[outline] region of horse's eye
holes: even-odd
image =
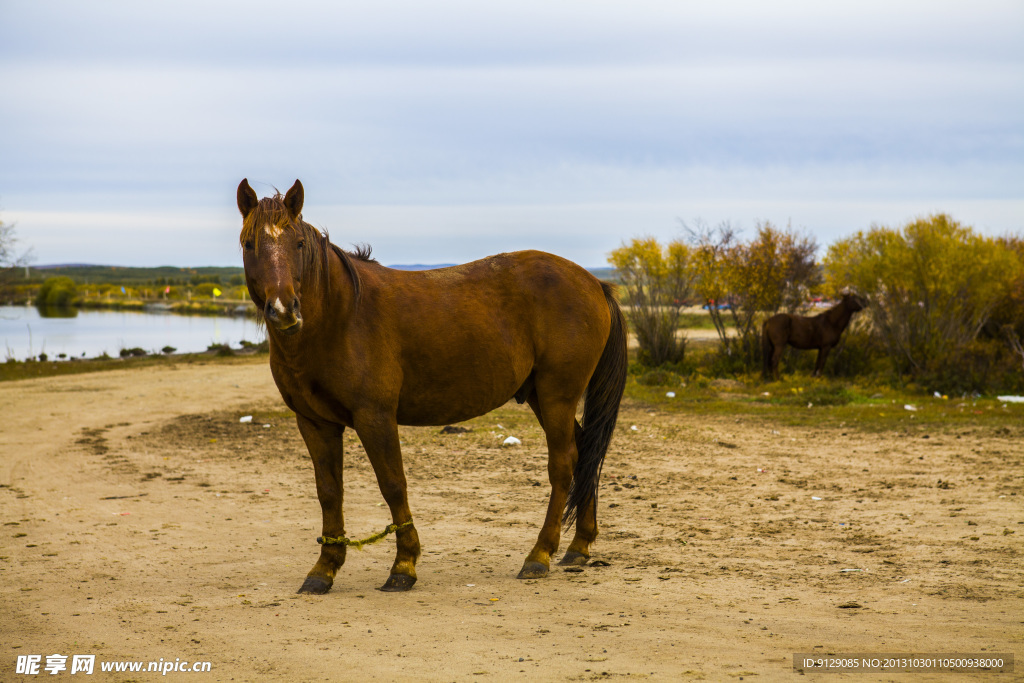
[[[250,240],[248,240],[244,242],[244,248],[250,251],[253,247],[253,242]]]
[[[304,247],[304,241],[302,240],[300,240],[297,245],[298,248],[301,249]]]

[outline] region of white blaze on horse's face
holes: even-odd
[[[282,250],[281,246],[278,240],[284,231],[283,227],[269,223],[264,226],[264,232],[268,239],[264,241],[265,245],[265,257],[272,266],[274,272],[280,277],[281,256]],[[283,314],[285,312],[279,298],[275,300],[275,308],[281,307],[278,311]],[[278,291],[282,290],[283,284],[279,278],[276,283]]]
[[[268,322],[287,334],[293,334],[299,331],[302,321],[298,306],[297,289],[298,283],[294,280],[295,264],[289,262],[292,258],[291,251],[286,243],[289,237],[286,233],[286,226],[268,223],[263,226],[264,237],[259,255],[266,265],[263,271],[268,285],[265,290],[265,300],[268,304],[265,310]]]

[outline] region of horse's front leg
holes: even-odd
[[[774,381],[779,381],[780,377],[779,372],[779,365],[787,344],[784,341],[783,343],[774,345],[770,359],[771,377]]]
[[[297,414],[297,422],[313,463],[318,498],[321,504],[323,520],[322,533],[324,537],[344,537],[343,504],[343,442],[344,426],[315,422]],[[342,544],[324,544],[321,549],[320,557],[297,592],[304,593],[323,594],[330,590],[336,572],[344,563],[346,555],[346,546]]]
[[[400,527],[397,533],[397,552],[389,577],[380,590],[391,592],[408,591],[416,581],[415,565],[420,555],[420,542],[414,525],[401,526],[412,520],[407,494],[407,485],[403,467],[397,424],[393,415],[373,414],[355,415],[354,425],[373,468],[382,494],[390,509],[393,523]]]
[[[827,345],[820,347],[818,354],[813,375],[816,377],[820,377],[827,358],[832,347],[833,346]]]

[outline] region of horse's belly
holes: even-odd
[[[791,346],[799,350],[806,350],[817,349],[821,347],[820,341],[816,339],[806,339],[808,338],[794,339],[791,338],[788,343]]]
[[[400,397],[397,414],[398,422],[405,425],[445,425],[463,421],[482,415],[503,405],[510,399],[526,378],[519,379],[512,368],[508,368],[503,372],[493,367],[490,371],[471,374],[453,373],[438,373],[431,378],[419,377],[403,386]]]

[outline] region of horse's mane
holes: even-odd
[[[842,318],[846,314],[852,315],[855,311],[847,307],[848,297],[853,297],[856,302],[856,296],[851,292],[844,292],[841,296],[839,302],[819,315],[827,319],[831,322],[836,322]]]
[[[283,195],[278,191],[273,197],[266,197],[260,200],[255,208],[244,218],[242,230],[240,234],[240,245],[252,240],[254,248],[258,249],[260,237],[263,232],[262,227],[269,224],[281,228],[300,232],[304,241],[303,254],[303,269],[305,273],[310,273],[315,281],[323,284],[324,292],[328,291],[329,278],[328,256],[331,251],[338,255],[349,274],[353,286],[356,302],[361,294],[361,281],[357,270],[352,263],[352,259],[370,263],[377,262],[371,256],[371,246],[364,244],[357,245],[354,252],[349,252],[331,243],[326,230],[322,232],[302,219],[301,215],[293,223],[283,202]]]

